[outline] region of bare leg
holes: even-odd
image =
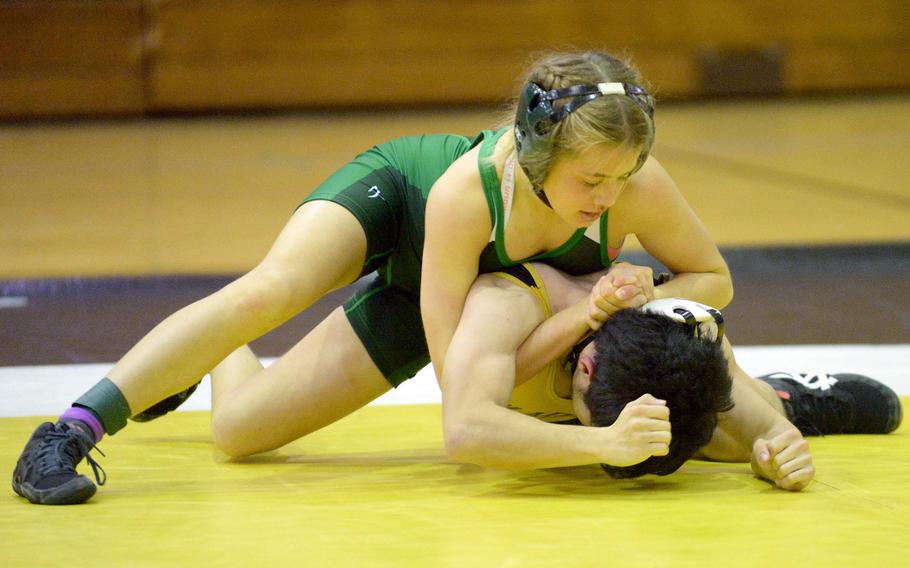
[[[292,217],[263,261],[251,271],[221,290],[182,309],[159,324],[123,357],[107,375],[120,389],[134,412],[140,411],[165,398],[190,386],[237,348],[283,323],[310,305],[326,293],[354,281],[360,273],[366,255],[366,240],[362,227],[353,215],[341,206],[326,200],[305,204]]]
[[[211,400],[213,409],[219,406],[219,402],[224,399],[226,394],[234,390],[250,378],[263,371],[264,367],[256,355],[248,345],[243,345],[229,355],[211,371]]]
[[[274,364],[250,376],[256,365],[250,358],[252,352],[242,349],[236,352],[213,372],[213,398],[212,421],[215,443],[223,451],[232,457],[240,457],[277,448],[327,425],[356,410],[390,389],[390,385],[372,361],[344,314],[342,307],[337,309]],[[218,385],[224,378],[228,384]]]

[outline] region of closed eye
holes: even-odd
[[[602,178],[597,180],[582,180],[582,184],[590,188],[594,188],[608,181],[608,178]],[[631,176],[629,175],[625,175],[614,179],[612,183],[615,185],[625,186],[625,185],[629,180]]]

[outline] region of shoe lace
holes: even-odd
[[[781,372],[770,375],[771,378],[781,378],[794,380],[800,383],[807,388],[822,391],[827,391],[838,382],[838,379],[827,374],[819,372],[814,373]]]
[[[106,481],[106,473],[100,465],[90,455],[90,450],[95,449],[103,456],[105,455],[94,442],[90,442],[76,430],[56,428],[45,435],[45,442],[38,451],[38,465],[39,473],[43,476],[63,471],[75,471],[75,466],[84,457],[91,467],[96,481],[100,485],[104,485]]]

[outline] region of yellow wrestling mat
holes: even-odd
[[[818,475],[804,493],[785,493],[752,476],[747,464],[721,464],[693,461],[671,476],[612,481],[597,466],[526,472],[495,471],[452,463],[443,451],[439,405],[371,406],[316,434],[245,464],[226,463],[212,448],[207,412],[180,412],[151,424],[131,424],[124,432],[101,443],[109,481],[86,506],[53,507],[29,505],[7,486],[0,500],[0,566],[252,566],[635,566],[906,566],[910,526],[910,427],[905,423],[897,433],[886,436],[836,436],[810,439]],[[39,421],[34,418],[0,418],[0,469],[10,475],[22,446]]]

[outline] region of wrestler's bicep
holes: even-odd
[[[518,348],[543,318],[542,311],[531,294],[526,291],[494,281],[495,276],[481,276],[469,293],[462,316],[452,341],[441,380],[444,400],[448,395],[472,402],[483,400],[492,401],[501,406],[508,405],[515,382],[515,356]]]

